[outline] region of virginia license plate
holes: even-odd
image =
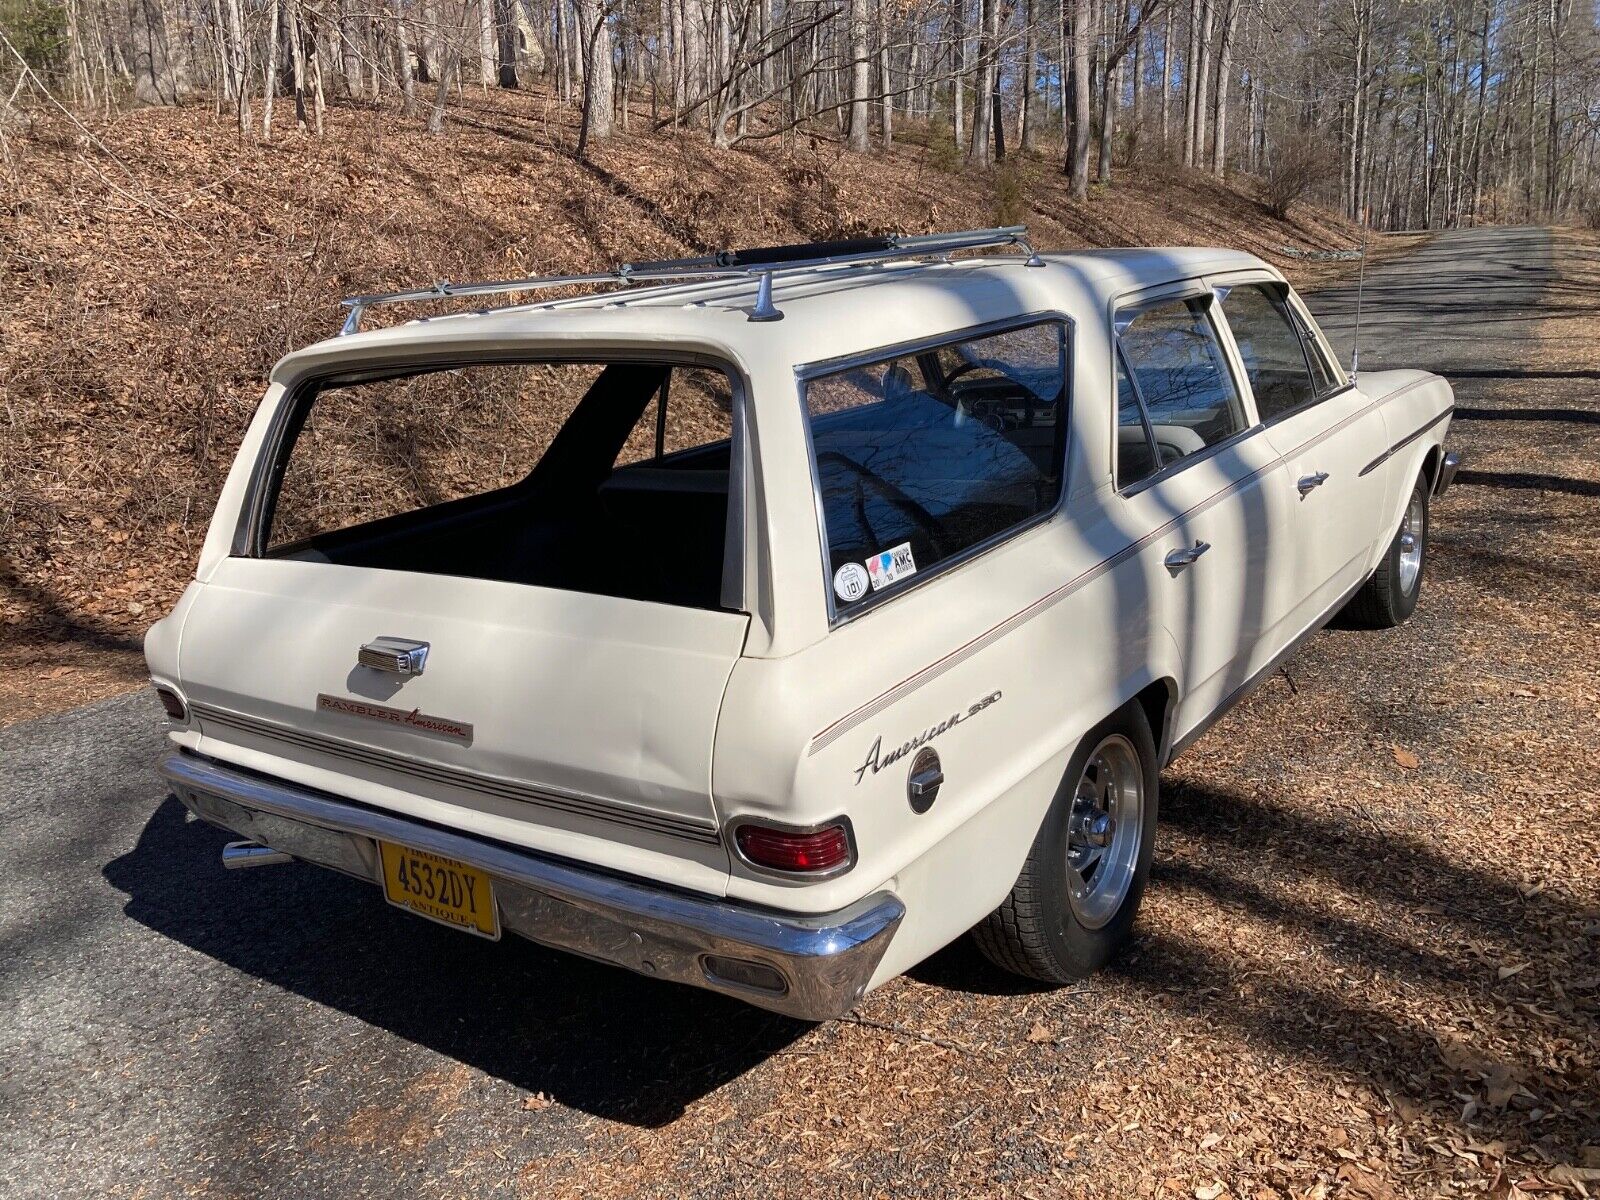
[[[491,939],[499,939],[500,927],[490,877],[482,871],[465,863],[379,840],[385,896],[390,903],[443,924]]]

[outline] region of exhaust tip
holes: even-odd
[[[280,864],[294,861],[291,855],[251,841],[239,841],[226,844],[221,853],[222,865],[228,869],[239,869]]]

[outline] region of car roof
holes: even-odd
[[[559,352],[565,343],[586,349],[666,344],[740,360],[781,360],[790,367],[839,358],[1035,313],[1057,313],[1079,321],[1093,320],[1116,296],[1197,276],[1250,269],[1278,273],[1253,254],[1224,248],[1160,247],[1041,254],[1034,265],[1017,255],[989,255],[944,262],[916,261],[784,271],[772,276],[772,298],[783,319],[769,322],[751,321],[758,286],[754,279],[738,278],[616,290],[473,311],[433,315],[383,328],[328,339],[287,356],[274,373],[275,380],[366,357],[394,358],[452,345]]]

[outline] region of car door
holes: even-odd
[[[1279,564],[1294,553],[1287,543],[1287,488],[1278,454],[1254,419],[1213,321],[1211,294],[1194,289],[1187,294],[1123,306],[1116,312],[1117,487],[1133,528],[1140,530],[1147,581],[1156,612],[1180,647],[1184,676],[1173,730],[1177,741],[1200,726],[1270,661],[1281,639],[1290,597],[1283,585]]]
[[[1284,565],[1295,601],[1294,622],[1299,631],[1324,619],[1364,579],[1377,533],[1373,517],[1384,510],[1384,481],[1380,473],[1361,473],[1375,451],[1389,444],[1384,418],[1360,389],[1350,385],[1324,352],[1286,284],[1260,277],[1216,283],[1220,309],[1235,346],[1269,441],[1283,459],[1294,496],[1292,520],[1294,556]]]

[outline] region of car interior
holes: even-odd
[[[267,548],[268,557],[496,580],[698,608],[721,608],[732,444],[726,439],[618,467],[618,457],[653,399],[665,394],[674,366],[618,361],[605,366],[527,476],[508,486]],[[316,395],[302,399],[282,455],[288,455]],[[268,529],[278,497],[269,502]]]

